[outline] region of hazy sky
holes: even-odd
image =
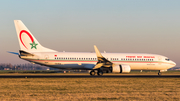
[[[177,63],[177,66],[180,66],[180,7],[180,0],[0,0],[0,63],[10,63],[14,64],[27,63],[26,61],[20,59],[15,55],[7,53],[7,51],[19,52],[19,46],[13,20],[22,20],[23,22],[33,34],[36,38],[43,46],[59,51],[71,51],[94,52],[93,45],[97,45],[100,51],[113,52],[147,53],[151,53],[163,55],[168,57]]]

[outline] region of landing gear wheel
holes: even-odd
[[[93,69],[90,73],[91,76],[94,76],[95,75],[95,71]]]
[[[101,71],[99,71],[97,72],[98,76],[102,76],[103,74],[103,72]]]
[[[161,76],[161,73],[159,71],[158,75]]]
[[[109,70],[107,70],[106,73],[109,73]]]

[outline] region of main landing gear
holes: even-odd
[[[95,71],[93,69],[90,73],[91,76],[94,76],[95,75]]]
[[[98,76],[102,76],[103,75],[103,71],[99,71],[99,69],[97,73]]]
[[[103,74],[103,71],[99,69],[97,71],[97,75],[100,76],[104,75]],[[96,74],[95,70],[92,70],[90,73],[91,76],[94,76]]]

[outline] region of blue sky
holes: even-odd
[[[0,23],[0,35],[1,33],[0,42],[0,63],[11,63],[13,64],[28,63],[23,60],[19,59],[17,56],[7,53],[7,51],[13,51],[18,52],[19,46],[13,20],[22,20],[24,23],[42,45],[49,48],[60,51],[75,51],[90,52],[94,51],[93,45],[97,45],[100,51],[112,52],[143,53],[151,53],[163,55],[168,57],[177,63],[177,66],[180,66],[180,61],[179,63],[180,55],[179,41],[180,35],[180,1],[178,0],[110,0],[31,0],[27,1],[23,0],[4,0],[0,2]]]

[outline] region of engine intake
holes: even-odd
[[[131,70],[130,66],[126,64],[117,65],[115,64],[113,65],[112,66],[112,73],[129,73]]]

